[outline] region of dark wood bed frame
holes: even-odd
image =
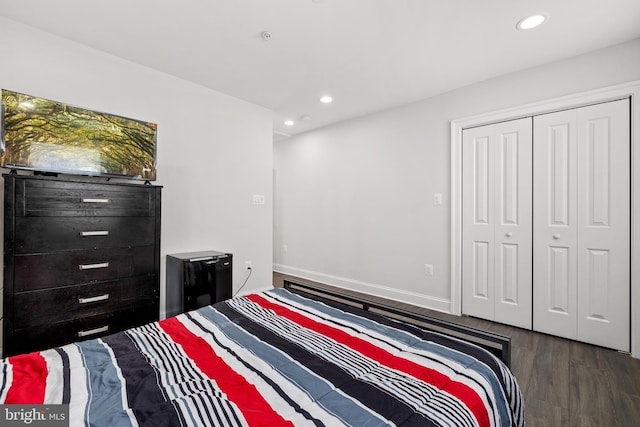
[[[510,367],[510,337],[486,331],[401,309],[379,302],[351,295],[338,291],[284,279],[284,288],[293,292],[310,297],[320,297],[357,307],[363,310],[372,312],[396,319],[402,320],[415,325],[423,329],[444,333],[480,346],[488,350]]]

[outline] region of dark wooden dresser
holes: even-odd
[[[159,319],[160,226],[161,186],[87,181],[26,175],[4,174],[4,248],[3,357],[33,351],[100,336]]]

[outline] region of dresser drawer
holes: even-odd
[[[16,217],[15,222],[15,239],[14,244],[15,254],[23,254],[49,252],[63,250],[139,246],[153,245],[155,241],[155,218],[151,217]]]
[[[4,356],[41,350],[70,343],[112,334],[112,333],[158,320],[158,307],[156,303],[147,303],[124,310],[63,322],[54,323],[36,328],[16,329],[8,342],[8,346],[5,350]]]
[[[14,321],[22,327],[32,327],[69,320],[78,319],[108,313],[155,301],[159,297],[156,293],[155,284],[156,276],[146,276],[137,278],[124,279],[117,281],[95,283],[44,290],[16,293],[14,297]]]
[[[58,181],[40,180],[17,180],[15,192],[15,216],[155,216],[154,210],[156,193],[155,188],[142,185],[121,185]]]
[[[66,251],[62,252],[26,255],[18,255],[14,257],[14,292],[19,292],[111,280],[136,276],[153,275],[156,271],[155,246],[116,248]]]

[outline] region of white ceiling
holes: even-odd
[[[274,111],[274,132],[277,137],[299,133],[332,123],[415,101],[493,77],[587,52],[640,37],[640,0],[270,0],[121,0],[99,1],[75,0],[0,0],[0,15],[265,107]],[[526,32],[515,30],[516,21],[529,14],[542,12],[549,15],[548,21],[539,28]],[[318,102],[322,94],[331,94],[335,101],[328,106]],[[283,126],[284,119],[296,120],[294,127]],[[273,36],[267,41],[260,36],[264,30]]]

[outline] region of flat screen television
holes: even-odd
[[[42,173],[113,177],[151,181],[156,180],[156,148],[157,124],[91,110],[3,89],[0,110],[0,166],[11,169],[29,170]]]

